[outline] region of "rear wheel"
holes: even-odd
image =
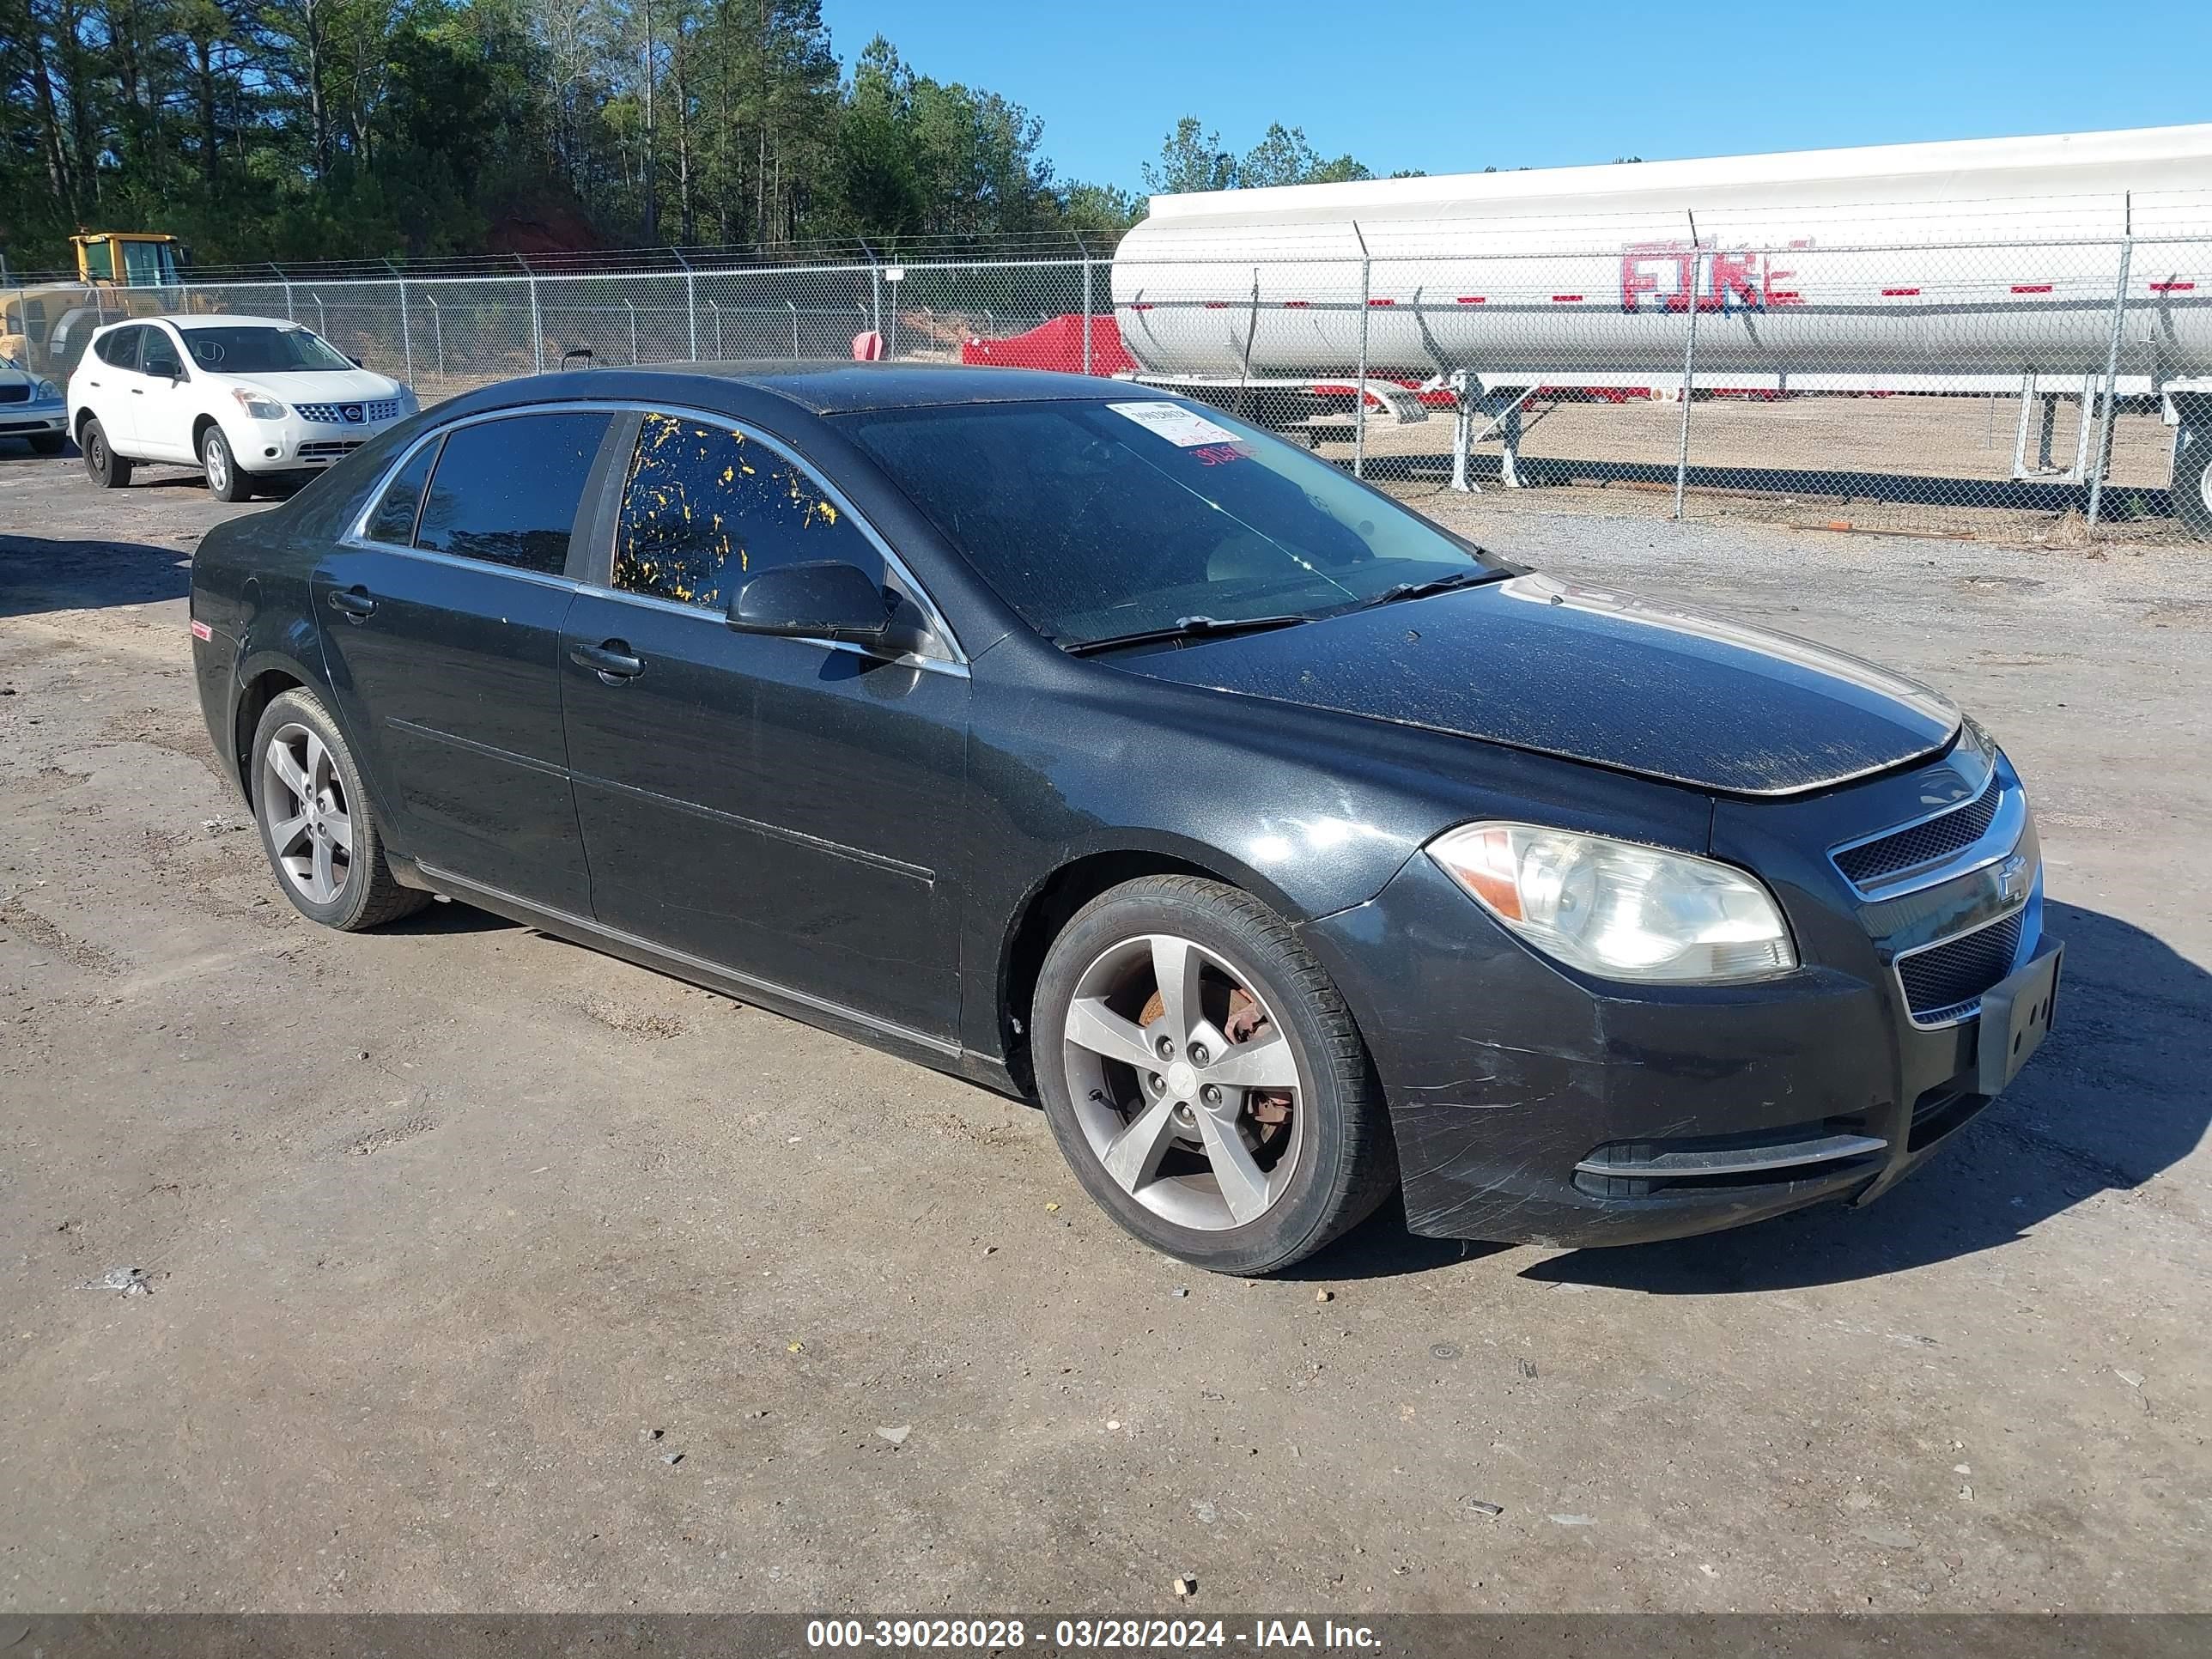
[[[106,489],[128,486],[132,474],[132,463],[127,459],[114,453],[109,447],[104,428],[97,417],[86,422],[79,439],[85,471],[94,485]]]
[[[308,918],[343,932],[366,929],[412,913],[429,902],[432,896],[399,884],[383,854],[379,830],[350,750],[319,698],[297,689],[272,699],[257,726],[249,769],[255,818],[269,860],[288,899]]]
[[[2181,426],[2176,434],[2171,495],[2177,515],[2196,537],[2212,541],[2212,423]]]
[[[58,433],[42,433],[31,434],[28,441],[31,448],[37,454],[43,456],[58,456],[63,453],[66,443],[65,436]]]
[[[1176,876],[1143,878],[1113,890],[1081,910],[1052,945],[1039,979],[1031,1026],[1037,1085],[1055,1137],[1085,1188],[1119,1224],[1154,1249],[1212,1271],[1246,1275],[1277,1272],[1321,1249],[1372,1212],[1395,1183],[1382,1103],[1362,1039],[1328,976],[1278,915],[1245,893],[1212,881]]]
[[[202,467],[209,489],[216,499],[228,502],[242,501],[251,497],[252,489],[242,470],[238,467],[221,427],[210,424],[202,436],[199,451]]]

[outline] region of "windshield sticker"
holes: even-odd
[[[1107,405],[1112,411],[1183,448],[1224,444],[1235,445],[1241,441],[1237,434],[1178,404],[1163,401],[1115,403]]]

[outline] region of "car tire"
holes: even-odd
[[[273,698],[257,725],[246,769],[254,819],[277,884],[295,907],[312,920],[342,932],[362,931],[406,916],[430,902],[433,896],[400,884],[384,855],[379,828],[350,749],[322,702],[311,693],[296,689]]]
[[[209,491],[219,501],[234,502],[250,499],[252,490],[249,479],[238,465],[221,427],[210,423],[203,434],[199,445],[200,462]]]
[[[1030,1029],[1036,1088],[1055,1138],[1084,1188],[1116,1222],[1152,1248],[1208,1271],[1252,1277],[1280,1271],[1323,1248],[1370,1215],[1396,1186],[1396,1168],[1380,1085],[1357,1025],[1328,975],[1282,918],[1249,895],[1215,881],[1179,875],[1146,878],[1114,888],[1079,910],[1049,947],[1034,995]]]
[[[101,422],[94,417],[85,423],[79,440],[86,474],[99,489],[120,489],[130,484],[134,464],[111,450]]]
[[[42,433],[31,434],[28,439],[29,446],[34,453],[45,457],[58,456],[64,453],[67,441],[64,434],[58,433]]]
[[[2212,422],[2199,425],[2185,425],[2177,428],[2174,445],[2171,495],[2175,514],[2195,538],[2212,541]]]

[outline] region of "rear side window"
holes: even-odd
[[[563,570],[577,508],[611,416],[604,413],[555,412],[514,416],[456,428],[446,437],[429,483],[415,537],[416,546],[531,571],[557,575]]]
[[[441,447],[434,440],[422,446],[391,482],[362,526],[365,538],[400,547],[411,545],[425,489]]]
[[[147,331],[141,325],[117,331],[102,337],[96,346],[96,355],[104,362],[118,368],[134,369],[137,366],[141,339]]]
[[[744,582],[764,569],[792,562],[829,560],[855,564],[881,580],[882,556],[814,476],[766,444],[724,428],[653,413],[645,417],[629,469],[614,553],[613,586],[624,591],[715,609],[725,609]]]

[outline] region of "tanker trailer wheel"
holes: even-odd
[[[2212,417],[2182,425],[2176,433],[2171,489],[2175,514],[2196,538],[2212,541]]]

